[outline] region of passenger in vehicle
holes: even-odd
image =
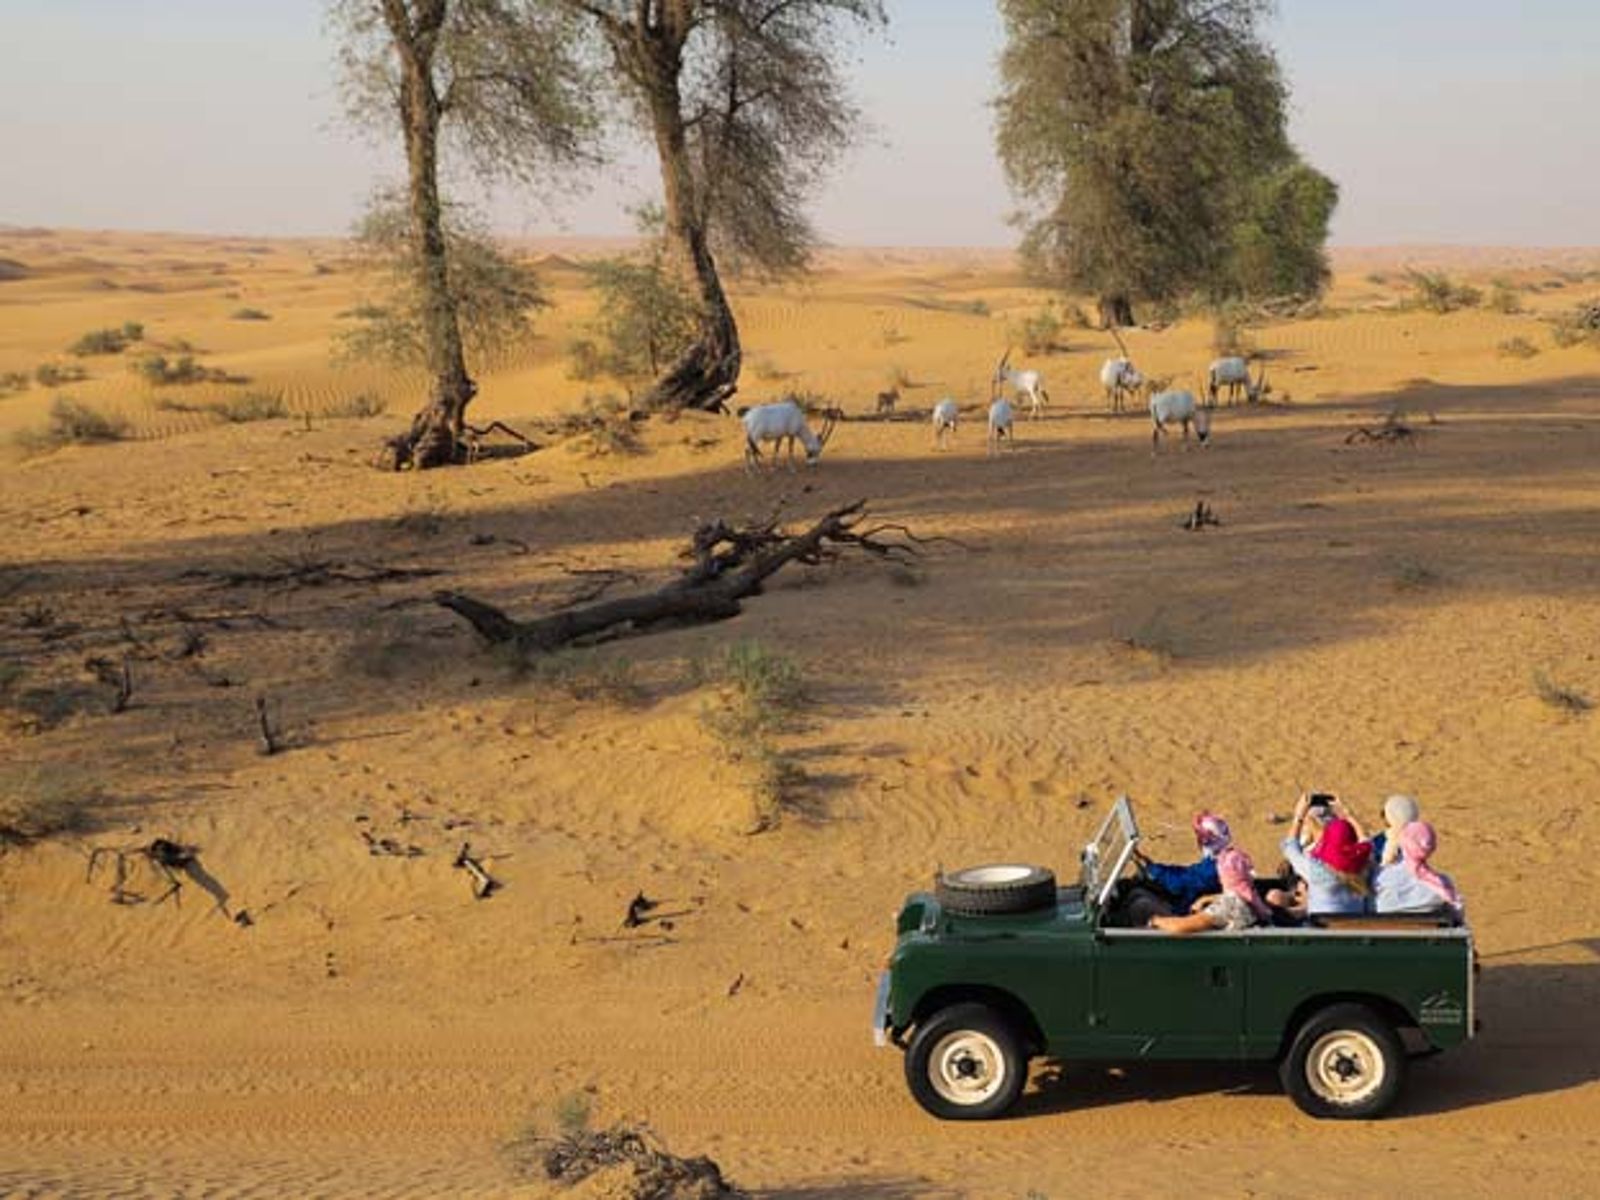
[[[1450,878],[1431,867],[1429,861],[1436,848],[1436,836],[1432,825],[1421,821],[1412,821],[1402,827],[1396,839],[1400,852],[1399,859],[1377,870],[1374,877],[1374,907],[1378,913],[1403,913],[1430,912],[1445,906],[1458,915],[1464,910],[1461,896]]]
[[[1153,916],[1148,923],[1151,928],[1178,935],[1187,935],[1216,930],[1240,930],[1270,923],[1270,911],[1257,895],[1254,884],[1252,860],[1244,851],[1229,846],[1216,857],[1216,869],[1221,890],[1219,894],[1204,896],[1195,901],[1193,912],[1183,916]]]
[[[1282,842],[1282,851],[1289,864],[1307,884],[1306,911],[1308,915],[1364,913],[1371,890],[1367,877],[1371,858],[1371,844],[1361,838],[1359,827],[1351,818],[1341,802],[1334,800],[1328,805],[1329,818],[1309,851],[1302,846],[1301,835],[1311,809],[1310,797],[1302,795],[1296,806],[1292,831]]]
[[[1202,857],[1197,862],[1186,865],[1159,863],[1151,861],[1136,851],[1137,861],[1151,882],[1171,896],[1177,913],[1188,913],[1198,898],[1216,893],[1219,889],[1217,857],[1231,846],[1231,832],[1225,819],[1206,810],[1195,814],[1191,826]]]
[[[1418,802],[1412,797],[1402,794],[1392,794],[1386,800],[1383,807],[1385,828],[1372,838],[1372,858],[1374,871],[1398,861],[1400,857],[1398,835],[1405,825],[1420,819]]]

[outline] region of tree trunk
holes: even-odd
[[[1133,326],[1135,321],[1130,299],[1125,293],[1106,296],[1101,296],[1098,302],[1099,313],[1102,328],[1109,329]]]
[[[438,33],[446,14],[447,0],[429,0],[419,5],[414,23],[401,0],[385,0],[384,11],[401,65],[400,109],[408,164],[408,206],[416,252],[426,370],[431,380],[431,397],[414,417],[409,432],[386,443],[378,461],[393,469],[423,469],[459,462],[465,457],[462,439],[465,409],[478,389],[467,373],[456,305],[450,286],[448,257],[437,178],[440,102],[431,68]]]
[[[645,408],[721,410],[736,388],[743,358],[736,323],[721,282],[710,247],[703,198],[696,194],[681,103],[682,37],[671,28],[654,32],[646,73],[651,115],[662,175],[666,233],[671,257],[678,268],[693,278],[700,298],[701,335],[654,384],[644,400]]]

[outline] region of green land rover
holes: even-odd
[[[1277,1061],[1285,1090],[1302,1110],[1316,1117],[1372,1118],[1390,1107],[1399,1092],[1408,1058],[1461,1045],[1476,1032],[1472,933],[1451,915],[1318,917],[1303,925],[1174,936],[1142,927],[1130,913],[1149,898],[1134,855],[1140,837],[1129,800],[1119,799],[1082,852],[1080,881],[1061,888],[1047,869],[1008,865],[978,867],[939,876],[933,893],[912,893],[897,915],[897,941],[878,988],[873,1023],[877,1043],[902,1048],[910,1093],[930,1113],[946,1119],[984,1119],[1003,1114],[1023,1091],[1031,1057],[1110,1063],[1150,1060]]]

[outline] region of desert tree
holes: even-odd
[[[447,148],[479,177],[543,184],[552,170],[583,162],[594,116],[585,102],[585,74],[565,9],[543,0],[330,0],[329,12],[338,35],[348,110],[358,122],[402,138],[407,178],[399,206],[378,206],[368,223],[369,244],[387,243],[401,252],[395,259],[411,282],[386,336],[392,348],[409,339],[426,368],[431,392],[406,433],[389,441],[382,460],[394,467],[426,468],[462,460],[466,408],[478,389],[467,368],[463,318],[476,315],[470,285],[488,280],[510,288],[488,307],[503,316],[504,302],[526,286],[506,275],[503,262],[484,260],[485,238],[451,238],[448,204],[441,197],[441,151]],[[502,321],[476,327],[486,337],[507,327]]]
[[[1327,270],[1319,255],[1336,189],[1298,158],[1286,132],[1286,87],[1259,27],[1271,0],[1000,0],[1007,41],[1000,60],[997,134],[999,154],[1012,187],[1023,202],[1023,256],[1033,270],[1051,283],[1092,292],[1106,325],[1132,323],[1134,301],[1168,301],[1192,292],[1217,300],[1288,277],[1319,288]],[[1291,236],[1298,248],[1278,245],[1274,210],[1288,205],[1300,220]],[[1237,262],[1241,237],[1251,241],[1247,268]]]
[[[656,380],[643,402],[653,408],[720,408],[737,386],[742,357],[737,325],[719,274],[718,260],[775,275],[803,268],[816,237],[803,208],[827,167],[848,143],[858,119],[840,71],[841,48],[848,28],[877,26],[885,20],[880,0],[561,0],[596,29],[614,64],[621,109],[654,145],[662,180],[663,235],[670,267],[689,287],[699,309],[699,334]]]

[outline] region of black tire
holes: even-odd
[[[967,868],[942,874],[936,879],[935,892],[941,908],[954,915],[997,915],[1030,912],[1055,905],[1057,888],[1055,876],[1049,869],[1015,864],[993,864]]]
[[[1317,1012],[1300,1028],[1279,1070],[1284,1089],[1302,1111],[1316,1118],[1363,1119],[1378,1117],[1391,1106],[1401,1090],[1406,1063],[1404,1048],[1392,1024],[1371,1009],[1361,1004],[1339,1003]]]
[[[921,1107],[934,1116],[946,1120],[983,1120],[1000,1116],[1016,1101],[1026,1082],[1028,1062],[1021,1039],[1002,1015],[983,1004],[966,1002],[940,1010],[918,1026],[905,1057],[905,1071],[911,1093]]]

